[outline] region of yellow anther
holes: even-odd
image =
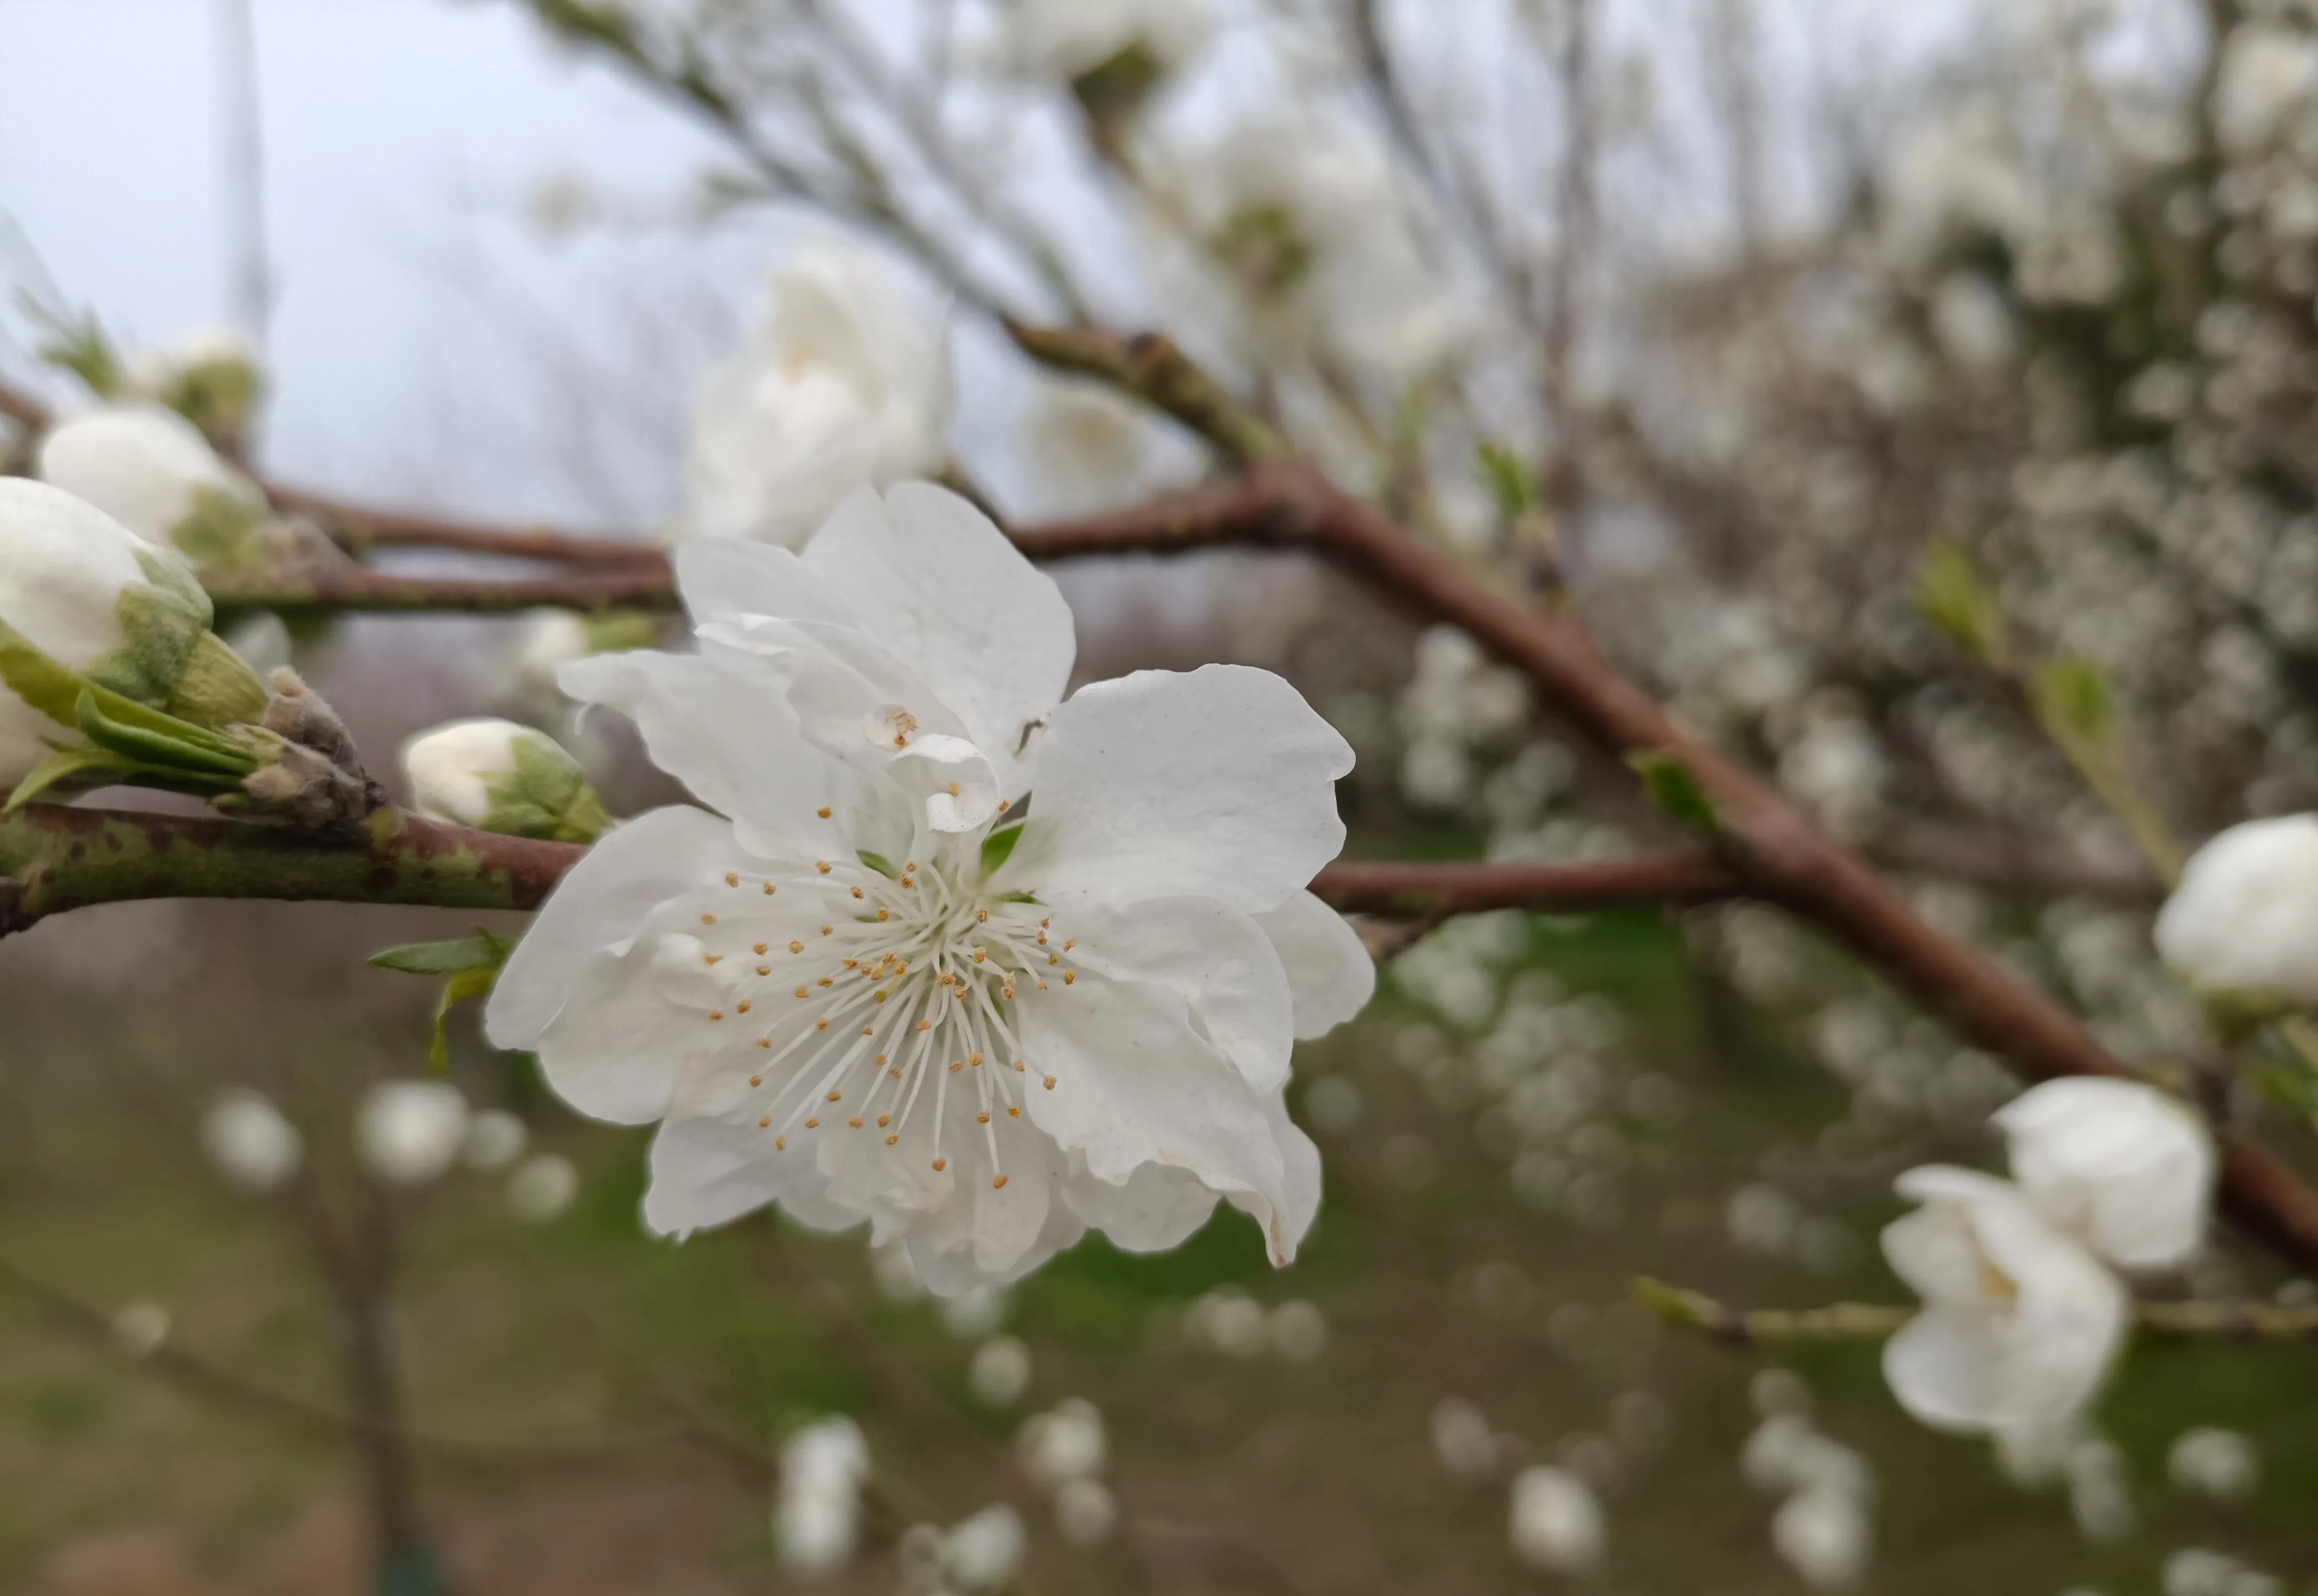
[[[960,795],[961,792],[960,785],[956,782],[947,783],[947,789],[948,795],[955,798]]]
[[[881,908],[876,910],[876,919],[878,922],[883,923],[891,919],[890,910]]]
[[[930,1030],[932,1025],[932,1021],[926,1019],[921,1019],[915,1024],[914,1029],[921,1033]]]
[[[984,1055],[978,1052],[969,1055],[967,1062],[970,1067],[978,1067],[984,1063]]]
[[[1050,953],[1047,962],[1050,966],[1059,964],[1060,961],[1058,954]]]
[[[976,947],[972,951],[972,962],[978,965],[985,962],[987,955],[985,948]]]
[[[948,1066],[949,1072],[957,1072],[963,1069],[965,1063],[961,1060],[951,1062]]]
[[[768,950],[768,943],[759,941],[752,946],[752,952],[759,955],[764,955]]]
[[[724,955],[712,953],[704,955],[704,963],[711,967],[721,961]]]
[[[855,885],[850,888],[850,896],[858,901],[865,898],[866,894],[863,888],[858,885]]]
[[[1002,1189],[1007,1183],[1009,1178],[1002,1173],[994,1176],[992,1183],[993,1189]]]
[[[760,1117],[758,1123],[759,1128],[769,1128],[771,1117],[768,1115]]]
[[[856,1130],[862,1128],[864,1124],[863,1118],[858,1116],[849,1117],[848,1123],[849,1128]]]
[[[1054,1089],[1057,1079],[1050,1075],[1044,1078],[1042,1084],[1045,1089],[1050,1090]]]
[[[1011,807],[1011,801],[1002,798],[998,801],[998,811],[1002,813],[1006,812]]]
[[[1066,938],[1063,945],[1064,951],[1069,951],[1074,948],[1077,943],[1075,938]]]
[[[769,975],[771,968],[769,964],[759,964],[754,967],[754,973],[760,977]]]
[[[735,1012],[741,1014],[745,1014],[750,1011],[751,1004],[750,1000],[743,1000],[738,1002],[735,1007]]]
[[[824,937],[833,935],[834,928],[830,925],[824,924],[819,927],[819,934]],[[855,896],[860,895],[858,889]]]
[[[881,1114],[876,1118],[876,1125],[882,1129],[886,1127],[890,1123],[891,1114]]]
[[[1007,1110],[1009,1117],[1019,1119],[1020,1116],[1020,1110],[1019,1106],[1010,1106]]]
[[[750,1076],[748,1084],[752,1089],[761,1088],[763,1079],[761,1073],[756,1073]]]
[[[1041,919],[1039,923],[1041,929],[1049,927],[1051,923],[1051,917],[1046,917]]]
[[[817,984],[822,987],[831,987],[833,983],[833,976],[823,976],[818,980]]]
[[[775,1148],[777,1152],[785,1151],[786,1145],[786,1136],[777,1136],[775,1143]],[[767,1128],[769,1125],[769,1116],[760,1122],[760,1128]]]
[[[873,994],[873,1001],[882,1003],[887,1000],[891,995],[890,991],[879,991]]]
[[[888,1134],[885,1139],[885,1143],[889,1147],[896,1145],[898,1142],[898,1134]]]
[[[1047,932],[1041,928],[1036,937],[1036,941],[1038,946],[1047,946],[1048,939]]]
[[[1025,1061],[1018,1058],[1012,1062],[1012,1067],[1017,1073],[1021,1073],[1025,1071],[1026,1066]]]
[[[724,875],[725,883],[730,887],[733,887],[739,885],[739,877],[737,872],[728,872]]]
[[[975,917],[977,924],[987,922],[989,916],[986,909],[977,909]]]
[[[903,870],[904,874],[912,874],[919,868],[917,862],[911,860],[904,863]]]
[[[1007,1000],[1013,1000],[1016,995],[1015,987],[1010,983],[1002,986],[1002,997]]]
[[[989,1112],[985,1110],[978,1113],[976,1116],[978,1124],[985,1125],[989,1124],[991,1117]]]
[[[703,913],[699,918],[700,923],[705,926],[716,924],[716,916],[712,913]]]
[[[826,1095],[826,1101],[832,1103],[841,1101],[841,1092],[837,1089],[832,1089]]]
[[[939,1172],[947,1168],[947,1159],[938,1157],[931,1161],[931,1167],[934,1171]]]
[[[830,807],[825,805],[818,808],[817,812],[818,817],[823,819],[831,818],[832,811]]]
[[[775,896],[776,887],[774,883],[768,882],[762,884],[761,892],[764,896]]]
[[[801,940],[793,939],[788,945],[788,951],[793,955],[802,955],[804,945]]]
[[[817,1117],[808,1117],[803,1123],[804,1128],[810,1130],[818,1128],[820,1122]]]
[[[707,1014],[707,1018],[712,1021],[720,1021],[724,1018],[723,1011],[720,1009],[710,1009]]]
[[[816,1021],[816,1032],[826,1032],[829,1027],[829,1023],[826,1018]]]
[[[819,873],[825,874],[830,873],[832,867],[828,861],[816,861],[816,868]]]
[[[874,1063],[876,1067],[885,1067],[888,1063],[888,1055],[881,1053],[876,1056]]]
[[[770,1037],[759,1038],[756,1045],[759,1048],[768,1050],[771,1049],[772,1044]]]
[[[861,1035],[865,1036],[874,1036],[874,1027],[866,1025],[862,1028]]]
[[[801,1000],[808,998],[810,994],[810,987],[801,986],[795,990],[795,997]]]
[[[1074,984],[1075,978],[1075,972],[1072,970],[1065,970],[1063,976],[1064,983],[1067,986]]]

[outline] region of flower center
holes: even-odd
[[[895,1147],[916,1115],[931,1116],[931,1170],[946,1170],[945,1135],[981,1134],[992,1161],[993,1188],[1006,1186],[994,1119],[1020,1119],[1031,1077],[1051,1091],[1056,1076],[1032,1069],[1020,1037],[1020,1003],[1034,993],[1061,992],[1078,979],[1063,956],[1077,945],[1054,930],[1047,908],[986,889],[977,835],[939,840],[941,855],[894,864],[877,856],[822,858],[805,867],[726,874],[725,885],[743,895],[732,917],[700,916],[717,945],[701,955],[711,967],[734,960],[733,1001],[706,1013],[709,1022],[755,1027],[747,1085],[777,1152],[786,1150],[789,1135],[841,1114],[852,1131],[873,1125]],[[806,931],[786,914],[786,940],[737,940],[762,935],[762,919],[750,911],[763,899],[817,905],[827,917]],[[952,1126],[954,1095],[975,1123]]]

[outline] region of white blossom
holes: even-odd
[[[653,758],[719,811],[667,808],[612,830],[562,883],[503,972],[486,1017],[495,1044],[537,1048],[551,1085],[582,1112],[624,1123],[660,1122],[644,1215],[654,1229],[680,1234],[777,1201],[804,1222],[834,1227],[869,1218],[875,1245],[903,1240],[925,1283],[943,1296],[1024,1274],[1092,1224],[1130,1250],[1171,1248],[1201,1224],[1220,1195],[1258,1216],[1275,1261],[1289,1260],[1317,1202],[1317,1152],[1283,1108],[1290,1043],[1348,1018],[1371,991],[1373,969],[1351,928],[1302,888],[1343,840],[1331,785],[1352,762],[1343,741],[1279,677],[1244,668],[1137,673],[1058,702],[1075,652],[1067,607],[984,516],[942,489],[912,485],[852,498],[803,553],[724,541],[686,545],[677,565],[704,652],[600,654],[564,668],[566,691],[630,713]],[[1032,818],[1015,829],[1005,811],[1035,785]]]
[[[1855,1584],[1864,1572],[1873,1551],[1873,1525],[1866,1504],[1857,1495],[1837,1489],[1817,1485],[1790,1495],[1774,1514],[1772,1526],[1773,1544],[1779,1554],[1813,1589],[1837,1589]]]
[[[1584,1477],[1567,1469],[1534,1465],[1515,1475],[1511,1488],[1510,1536],[1515,1556],[1532,1567],[1566,1574],[1584,1573],[1599,1565],[1606,1549],[1606,1521],[1598,1500]]]
[[[2195,988],[2211,996],[2260,1001],[2318,1002],[2318,814],[2305,813],[2241,823],[2217,835],[2193,854],[2155,923],[2154,938],[2160,955]]]
[[[1055,1493],[1054,1508],[1057,1530],[1069,1544],[1083,1547],[1096,1546],[1110,1538],[1118,1523],[1119,1510],[1115,1495],[1101,1482],[1089,1478],[1078,1478],[1065,1482]]]
[[[521,1117],[507,1110],[495,1108],[476,1113],[467,1125],[460,1152],[461,1161],[471,1168],[488,1170],[506,1168],[520,1156],[528,1140],[528,1131]]]
[[[2251,1440],[2242,1433],[2212,1427],[2198,1427],[2183,1432],[2168,1450],[2168,1476],[2181,1490],[2223,1499],[2239,1498],[2250,1494],[2260,1480],[2260,1457]]]
[[[456,1160],[466,1131],[469,1107],[456,1087],[438,1080],[397,1079],[377,1082],[367,1090],[356,1111],[355,1147],[366,1169],[378,1179],[396,1186],[420,1187],[442,1179]]]
[[[1471,1402],[1450,1396],[1436,1403],[1430,1416],[1429,1428],[1433,1452],[1445,1471],[1459,1478],[1476,1482],[1492,1477],[1496,1472],[1500,1457],[1497,1439],[1486,1415]]]
[[[519,1221],[542,1224],[561,1216],[577,1197],[580,1186],[579,1173],[568,1159],[554,1153],[540,1153],[527,1159],[513,1171],[508,1182],[507,1198],[510,1210]]]
[[[947,328],[940,318],[921,312],[896,272],[874,252],[836,237],[819,236],[799,243],[769,272],[766,308],[743,349],[705,374],[698,392],[685,472],[689,510],[677,529],[681,535],[800,544],[856,489],[933,473],[946,459],[951,381]]]
[[[1007,1585],[1019,1571],[1028,1547],[1028,1531],[1017,1510],[1003,1502],[986,1506],[952,1527],[946,1538],[941,1562],[950,1579],[964,1592],[995,1592]]]
[[[1083,1398],[1066,1398],[1049,1410],[1029,1418],[1018,1432],[1016,1445],[1025,1471],[1036,1484],[1055,1490],[1069,1481],[1100,1476],[1107,1465],[1109,1451],[1106,1430],[1100,1410]]]
[[[1203,47],[1215,30],[1215,17],[1208,0],[1011,0],[1006,13],[1015,53],[1026,66],[1069,81],[1131,56],[1143,70],[1163,72],[1180,67]]]
[[[113,1314],[109,1328],[112,1346],[123,1355],[139,1358],[149,1357],[164,1345],[172,1325],[172,1317],[166,1309],[153,1302],[141,1300],[125,1304]]]
[[[1317,1359],[1326,1349],[1328,1339],[1327,1319],[1317,1305],[1299,1298],[1276,1305],[1270,1315],[1270,1338],[1274,1349],[1280,1357],[1292,1363],[1307,1363]]]
[[[2306,106],[2318,82],[2318,44],[2298,29],[2277,24],[2246,23],[2233,29],[2223,46],[2214,89],[2215,129],[2224,148],[2242,152],[2259,148],[2290,130],[2290,120]]]
[[[968,1385],[977,1400],[993,1408],[1011,1407],[1027,1390],[1033,1368],[1028,1346],[1017,1337],[997,1335],[978,1344],[969,1362]]]
[[[188,661],[205,657],[244,677],[249,693],[259,691],[247,672],[209,631],[211,603],[184,561],[174,552],[148,543],[100,510],[53,486],[18,478],[0,478],[0,621],[55,661],[141,703],[166,705],[184,680]],[[0,690],[0,788],[12,787],[52,754],[52,743],[72,743],[76,735],[4,690]]]
[[[303,1161],[303,1138],[268,1098],[254,1090],[237,1089],[222,1093],[204,1113],[201,1129],[202,1148],[213,1166],[231,1184],[252,1194],[275,1190],[296,1174]]]
[[[871,1470],[867,1441],[852,1419],[838,1416],[816,1421],[793,1433],[782,1446],[774,1514],[775,1535],[783,1565],[794,1573],[809,1575],[831,1573],[850,1560],[859,1538],[859,1493]]]
[[[2155,1088],[2130,1080],[2068,1079],[2035,1087],[1994,1114],[1994,1123],[2008,1136],[2011,1173],[2016,1183],[2050,1224],[2083,1242],[2106,1260],[2125,1269],[2161,1269],[2187,1262],[2202,1242],[2216,1170],[2216,1152],[2202,1121],[2186,1106]]]
[[[2130,1320],[2130,1299],[2118,1281],[2080,1244],[2049,1224],[2019,1190],[2005,1181],[1962,1169],[1932,1166],[1909,1170],[1895,1182],[1900,1195],[1922,1205],[1885,1229],[1882,1244],[1890,1265],[1925,1300],[1925,1308],[1884,1347],[1883,1371],[1900,1403],[1925,1424],[1957,1431],[1993,1431],[2012,1426],[2057,1423],[2082,1409],[2098,1391],[2121,1346]]]
[[[198,427],[173,409],[149,402],[116,402],[96,406],[58,424],[42,442],[37,463],[41,479],[96,507],[148,542],[166,547],[177,546],[179,531],[200,512],[228,517],[231,525],[218,529],[229,536],[247,535],[268,518],[264,495],[248,478],[221,459]],[[205,547],[187,547],[187,553],[206,554]]]

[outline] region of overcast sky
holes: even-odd
[[[279,287],[269,351],[279,384],[265,451],[269,463],[290,477],[408,502],[454,503],[487,513],[626,518],[662,507],[690,370],[725,336],[762,267],[761,240],[643,226],[552,241],[525,221],[531,197],[560,175],[585,170],[636,202],[673,200],[714,151],[704,137],[606,73],[553,49],[513,6],[490,0],[255,0],[271,251]],[[0,0],[0,202],[62,294],[135,343],[231,318],[212,0]],[[574,361],[626,374],[593,417],[574,415]]]

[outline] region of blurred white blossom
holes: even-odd
[[[561,1216],[577,1197],[580,1188],[579,1173],[568,1159],[555,1153],[540,1153],[526,1160],[514,1170],[508,1182],[507,1199],[515,1216],[526,1223],[544,1224]]]
[[[399,1079],[380,1081],[368,1089],[357,1108],[355,1129],[356,1149],[367,1170],[392,1186],[416,1187],[430,1184],[445,1174],[457,1158],[467,1126],[468,1105],[455,1086],[438,1080]]]
[[[205,1111],[202,1124],[202,1146],[213,1166],[229,1183],[249,1193],[264,1193],[278,1188],[297,1173],[303,1161],[303,1138],[266,1097],[247,1089],[235,1089],[220,1095]]]
[[[1607,1546],[1606,1520],[1598,1499],[1581,1475],[1550,1466],[1532,1466],[1515,1475],[1511,1486],[1509,1537],[1517,1557],[1532,1567],[1562,1574],[1583,1574],[1602,1563]]]
[[[2201,992],[2225,999],[2318,1003],[2318,814],[2297,814],[2242,823],[2219,834],[2193,853],[2155,924],[2155,942],[2163,959]]]

